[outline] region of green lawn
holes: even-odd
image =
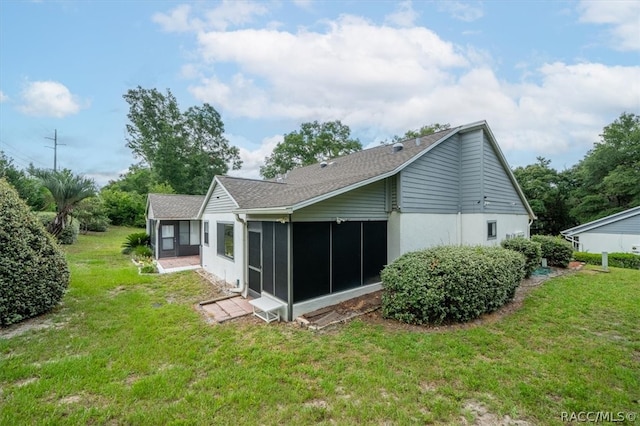
[[[267,324],[248,319],[219,325],[208,325],[192,305],[206,298],[210,290],[195,272],[158,276],[142,276],[118,248],[131,229],[113,228],[107,233],[82,236],[77,244],[66,248],[72,272],[72,283],[60,309],[36,321],[48,326],[8,338],[0,335],[0,425],[41,424],[351,424],[459,424],[464,416],[472,424],[478,405],[500,420],[507,416],[534,424],[561,424],[562,412],[596,411],[640,413],[640,271],[611,268],[608,274],[586,271],[550,280],[530,294],[521,310],[498,321],[473,327],[420,332],[404,331],[356,320],[329,332],[314,333],[291,324]]]

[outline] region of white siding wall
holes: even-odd
[[[203,234],[201,235],[202,249],[201,260],[204,269],[233,286],[239,281],[243,286],[244,278],[243,268],[244,262],[244,225],[236,220],[235,215],[230,213],[204,213],[202,219],[202,226]],[[234,260],[228,258],[217,254],[217,222],[234,223]],[[204,222],[209,220],[209,244],[204,244]]]
[[[579,234],[580,251],[595,253],[607,252],[610,253],[618,252],[631,253],[633,246],[640,247],[640,230],[637,235],[629,234],[616,234],[594,233],[585,233]]]

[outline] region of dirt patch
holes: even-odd
[[[526,421],[513,419],[508,415],[503,416],[502,418],[488,411],[488,409],[481,403],[474,401],[469,401],[464,405],[464,410],[470,413],[473,417],[474,421],[470,424],[466,417],[461,417],[461,424],[465,425],[486,426],[530,426],[530,423]]]
[[[52,328],[62,328],[66,323],[55,323],[51,317],[47,314],[44,315],[25,320],[17,324],[4,327],[0,327],[0,339],[9,339],[26,333],[30,331],[41,330]]]

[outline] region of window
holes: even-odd
[[[234,258],[234,227],[232,223],[217,223],[217,253],[222,256],[232,259]]]
[[[200,245],[200,230],[199,221],[195,220],[189,221],[180,221],[179,226],[179,235],[180,245]]]
[[[496,239],[497,237],[497,222],[495,221],[488,221],[487,224],[487,239]]]
[[[205,245],[209,245],[209,223],[210,222],[206,221],[204,223],[204,243]]]

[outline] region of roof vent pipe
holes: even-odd
[[[327,166],[327,162],[326,161],[322,161],[320,164],[321,169],[322,168],[325,168]]]
[[[393,152],[394,153],[401,151],[404,147],[402,143],[398,142],[399,143],[396,143],[392,146]]]
[[[421,144],[421,140],[418,136],[415,140],[415,142],[416,146],[420,146]]]

